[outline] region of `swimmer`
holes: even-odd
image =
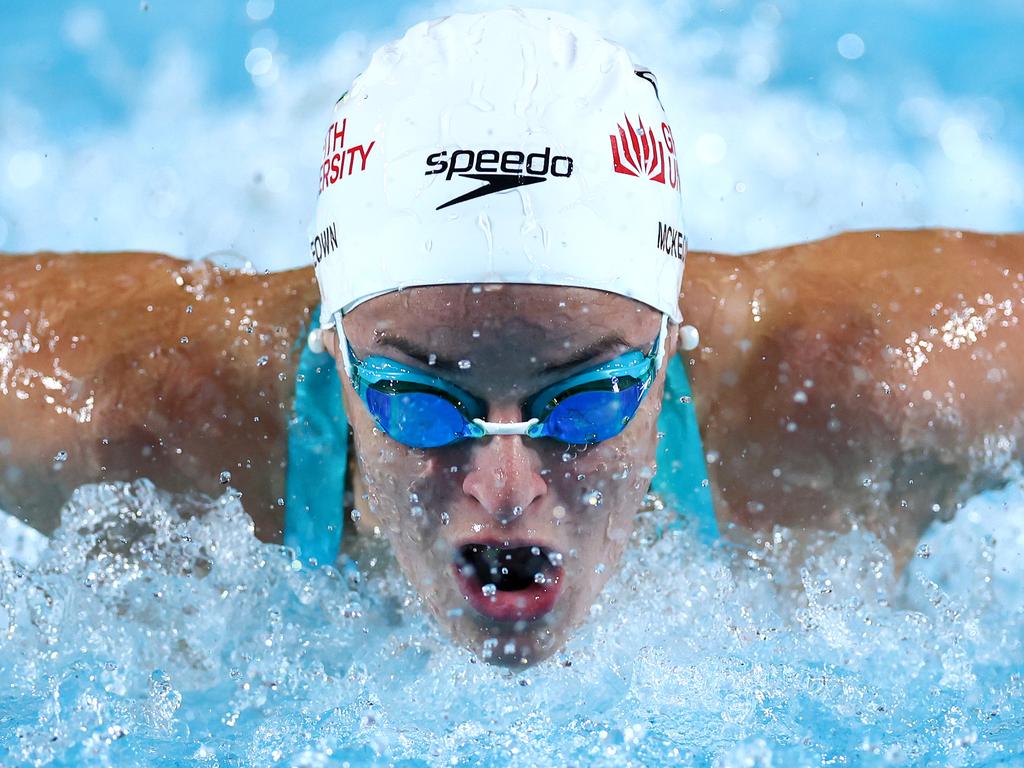
[[[60,506],[81,483],[146,478],[171,491],[238,491],[261,539],[291,543],[307,561],[351,558],[362,535],[384,537],[426,606],[453,638],[497,664],[526,665],[552,655],[585,617],[622,556],[649,490],[663,497],[695,535],[751,544],[781,526],[799,543],[856,525],[876,533],[902,568],[929,523],[951,517],[968,496],[1010,480],[1024,440],[1024,237],[938,230],[862,232],[740,257],[686,252],[677,147],[652,73],[569,16],[538,11],[500,11],[421,24],[379,51],[336,106],[326,135],[310,249],[315,268],[260,275],[147,253],[33,254],[0,259],[0,507],[47,533],[57,525]]]

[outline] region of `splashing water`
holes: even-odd
[[[645,512],[620,571],[568,646],[549,661],[518,674],[483,664],[439,635],[379,540],[359,542],[362,579],[345,578],[332,568],[303,569],[283,547],[260,543],[236,496],[167,495],[143,482],[82,486],[63,510],[62,524],[32,568],[0,560],[0,763],[7,765],[283,765],[623,765],[970,764],[1024,760],[1024,579],[1024,486],[974,499],[952,524],[931,530],[908,573],[894,587],[888,557],[875,540],[860,532],[832,539],[796,561],[783,529],[757,549],[704,548],[684,529],[665,534],[668,512]]]

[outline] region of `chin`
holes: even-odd
[[[561,649],[565,644],[570,628],[561,623],[557,624],[549,620],[527,622],[525,628],[520,621],[518,626],[487,626],[464,616],[449,630],[453,640],[472,651],[483,661],[489,664],[514,669],[525,669],[547,659]]]
[[[573,608],[574,600],[566,594],[554,609],[539,617],[497,620],[475,610],[467,599],[456,590],[442,594],[433,594],[427,601],[430,611],[441,628],[453,642],[471,651],[483,662],[512,669],[525,669],[549,658],[563,647],[576,624],[576,612]]]

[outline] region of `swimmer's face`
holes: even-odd
[[[423,450],[406,447],[381,431],[343,373],[343,393],[367,494],[365,507],[390,542],[399,564],[438,621],[454,638],[495,664],[524,665],[546,658],[561,647],[572,629],[586,618],[598,594],[619,563],[653,473],[657,424],[665,372],[663,367],[635,416],[620,435],[590,446],[572,447],[551,438],[494,436]],[[345,318],[345,332],[358,358],[380,355],[440,376],[486,403],[490,422],[525,421],[521,403],[539,390],[634,349],[648,352],[660,326],[660,314],[636,301],[599,291],[542,286],[505,285],[501,286],[430,286],[384,295],[359,306]],[[666,353],[676,352],[676,337],[670,325]],[[336,338],[328,333],[328,345],[337,357]]]

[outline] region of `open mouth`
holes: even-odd
[[[527,621],[539,618],[552,610],[560,593],[563,571],[560,565],[561,555],[554,550],[540,545],[500,546],[494,544],[473,542],[462,546],[456,552],[454,566],[456,578],[463,594],[478,613],[497,621]]]

